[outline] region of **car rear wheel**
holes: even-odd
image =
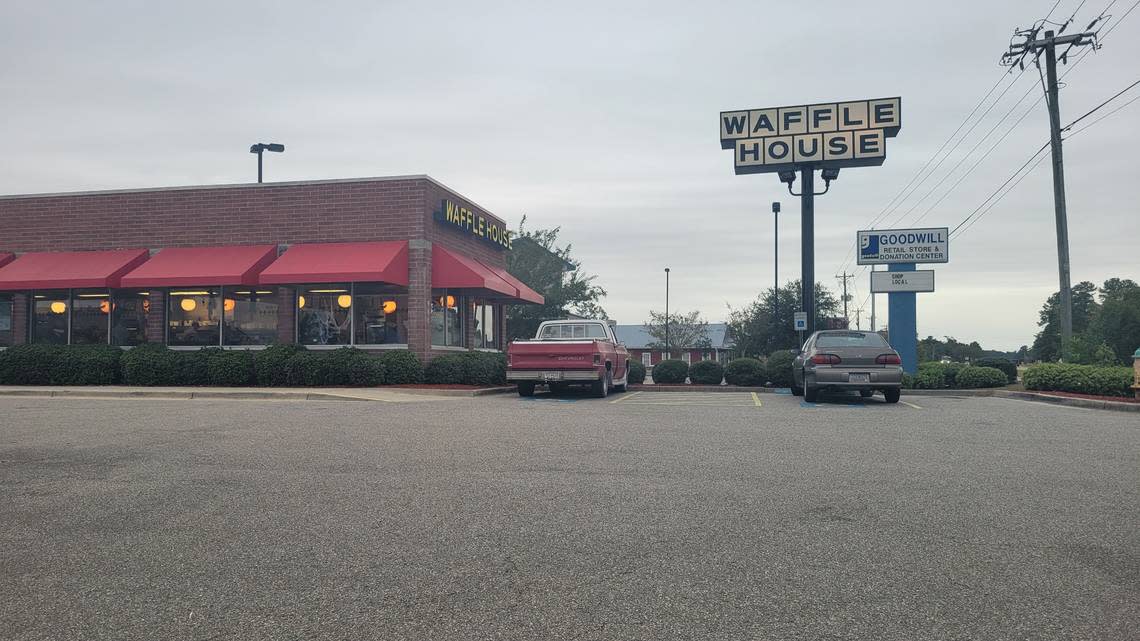
[[[901,393],[901,389],[897,388],[892,388],[890,389],[884,390],[885,399],[887,403],[898,403],[900,399]]]
[[[806,382],[803,390],[805,401],[814,403],[817,400],[819,392],[818,388],[806,385]]]
[[[519,397],[532,397],[535,392],[535,382],[519,382],[517,386]]]
[[[603,378],[593,383],[592,388],[593,395],[598,398],[605,398],[608,394],[611,382],[611,374],[608,370]]]

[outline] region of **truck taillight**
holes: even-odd
[[[601,363],[601,355],[597,353],[596,352],[593,356],[593,364],[596,365],[600,365]]]
[[[884,354],[877,356],[875,363],[882,365],[901,365],[901,358],[896,354],[891,354]]]
[[[819,365],[837,365],[841,363],[841,360],[839,356],[832,354],[817,354],[811,357],[811,363]]]

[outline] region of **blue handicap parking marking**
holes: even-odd
[[[791,395],[791,391],[790,388],[779,388],[774,391],[775,394],[782,395]]]

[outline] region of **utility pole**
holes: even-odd
[[[848,308],[848,304],[847,283],[848,279],[853,278],[855,274],[849,274],[845,272],[841,275],[836,275],[837,279],[842,279],[843,295],[843,302],[844,318],[849,325]]]
[[[778,298],[779,294],[778,262],[778,217],[781,210],[781,205],[779,201],[774,201],[771,205],[774,216],[774,284],[773,315],[773,327],[776,332],[779,328],[778,312],[779,304]]]
[[[857,320],[856,324],[857,326],[857,330],[861,330],[861,315],[863,311],[862,307],[856,309],[856,316]]]
[[[1045,22],[1039,23],[1030,29],[1015,31],[1015,37],[1024,38],[1023,42],[1010,44],[1009,50],[1001,56],[1001,64],[1011,67],[1016,66],[1024,70],[1025,58],[1032,55],[1039,72],[1041,54],[1045,53],[1046,77],[1045,95],[1049,113],[1051,134],[1050,139],[1053,174],[1053,183],[1058,260],[1061,333],[1061,345],[1060,354],[1063,361],[1072,337],[1072,304],[1068,234],[1057,73],[1056,66],[1058,57],[1056,51],[1057,45],[1069,45],[1060,56],[1063,63],[1067,63],[1068,52],[1075,47],[1092,46],[1094,50],[1101,47],[1096,41],[1096,32],[1088,31],[1102,18],[1097,18],[1090,23],[1085,32],[1062,36],[1052,30],[1044,30],[1042,39],[1037,36]],[[1068,20],[1058,31],[1063,32],[1068,25]]]
[[[669,330],[669,280],[670,268],[667,267],[664,269],[666,277],[665,315],[665,358],[670,359]]]

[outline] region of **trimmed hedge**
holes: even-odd
[[[688,373],[690,381],[694,384],[711,385],[720,385],[724,378],[724,369],[718,362],[711,360],[703,360],[692,364],[689,368]]]
[[[796,352],[789,350],[778,350],[773,352],[768,357],[766,364],[766,372],[768,381],[772,383],[774,387],[791,387],[793,384],[793,362],[797,355]]]
[[[105,345],[79,345],[75,346],[28,344],[15,346],[0,352],[0,384],[19,385],[109,385],[121,382],[120,367],[121,349]]]
[[[729,385],[740,386],[762,386],[766,381],[766,369],[764,363],[754,358],[745,357],[734,359],[728,363],[724,371],[724,378]]]
[[[643,384],[645,380],[647,371],[645,366],[639,361],[632,361],[629,363],[628,384]]]
[[[385,382],[390,385],[409,384],[417,384],[422,382],[424,378],[424,371],[421,363],[414,353],[406,350],[392,350],[383,352],[376,358],[385,366]]]
[[[916,376],[916,384],[926,371],[927,381],[935,381],[940,377],[942,380],[941,388],[957,388],[957,383],[956,379],[958,374],[966,365],[959,363],[944,363],[933,361],[920,363],[918,367],[918,372]],[[920,387],[923,389],[938,389],[938,387]]]
[[[1017,382],[1017,366],[1012,362],[1005,358],[993,357],[987,357],[976,361],[972,364],[979,367],[989,367],[997,369],[1003,372],[1007,378],[1007,383],[1012,384]]]
[[[424,368],[423,376],[426,382],[432,384],[496,385],[505,385],[507,360],[504,353],[469,351],[460,353],[443,355],[435,358]]]
[[[1007,374],[998,368],[975,366],[967,366],[958,371],[956,378],[957,389],[970,389],[1000,387],[1005,386],[1008,382]]]
[[[915,375],[904,375],[904,379],[903,386],[909,389],[943,389],[947,387],[945,372],[944,368],[925,368],[920,366]]]
[[[1108,367],[1053,363],[1031,365],[1024,371],[1023,380],[1025,389],[1043,391],[1062,391],[1095,395],[1128,397],[1132,395],[1133,369],[1128,367]]]
[[[688,377],[689,367],[684,361],[677,359],[664,360],[655,365],[653,369],[653,379],[655,384],[684,384]]]
[[[356,348],[344,348],[328,351],[309,351],[300,346],[275,345],[259,351],[245,350],[227,350],[215,347],[189,351],[171,350],[162,345],[146,344],[126,350],[111,346],[64,346],[31,344],[16,346],[0,352],[0,384],[47,385],[103,385],[121,383],[134,386],[377,386],[387,382],[385,361]],[[395,364],[401,382],[410,379],[418,380],[419,364],[414,354],[405,351],[386,354],[388,360]]]

